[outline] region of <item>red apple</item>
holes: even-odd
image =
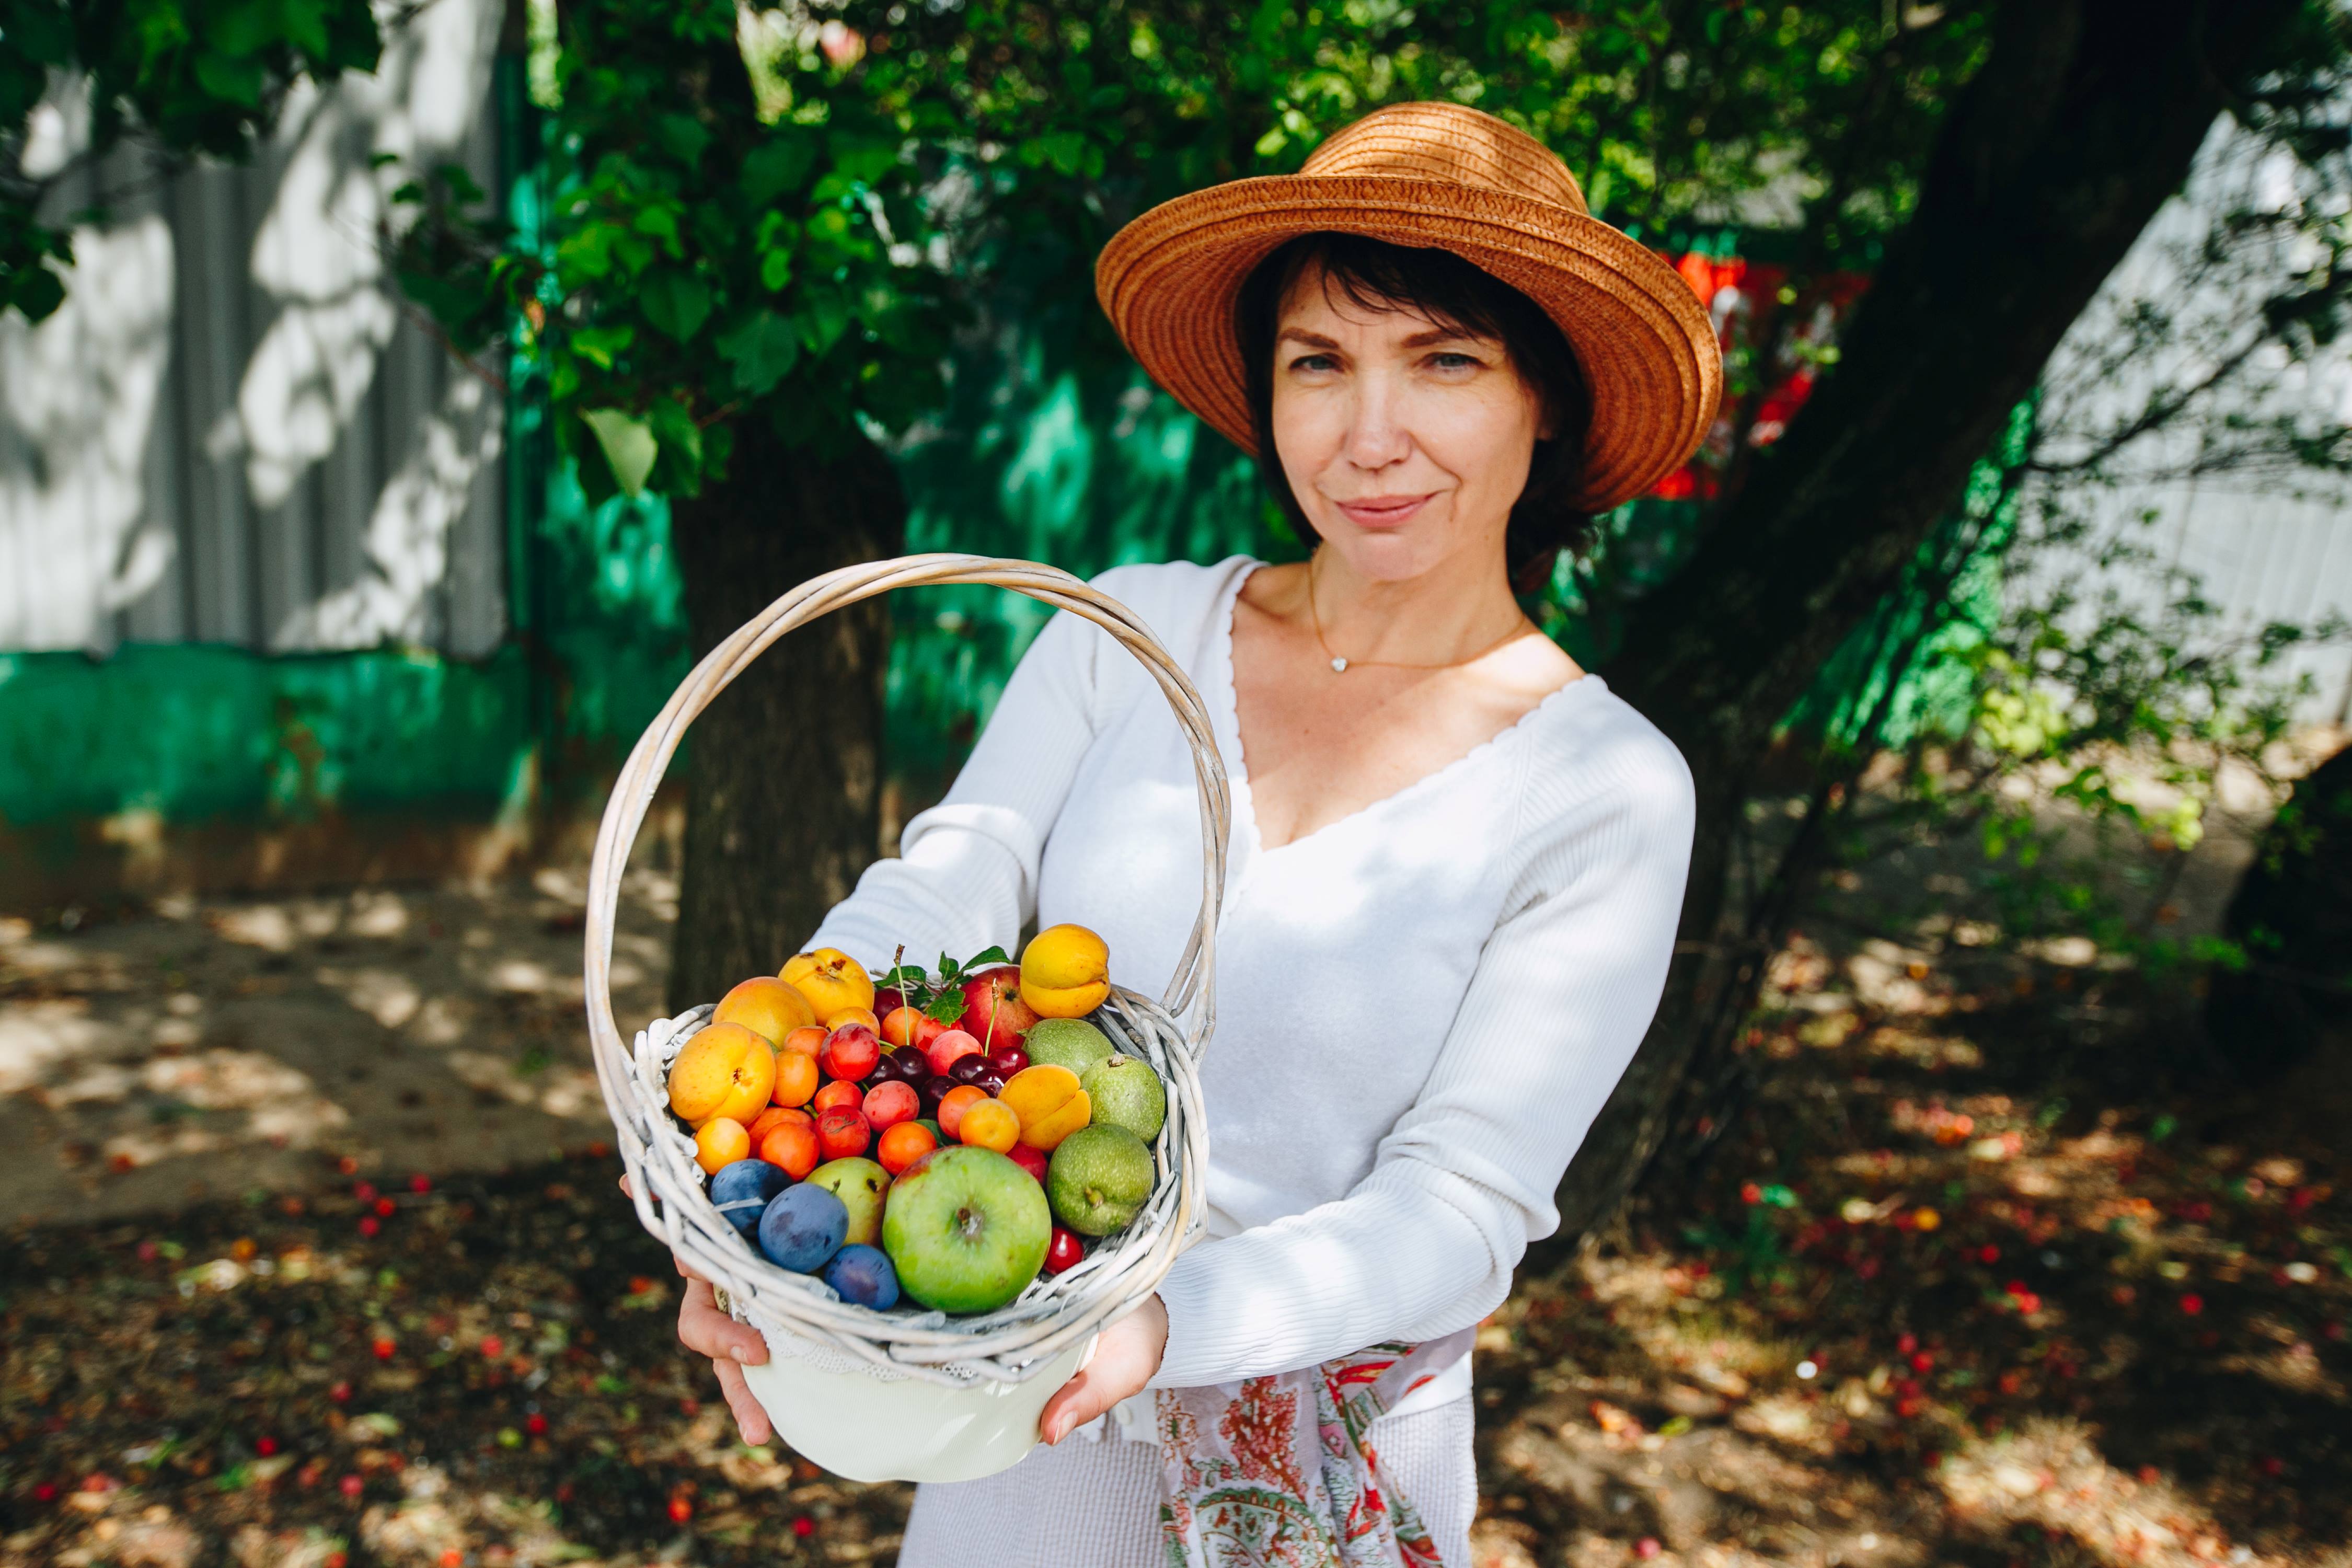
[[[985,970],[967,979],[962,986],[966,1007],[959,1027],[983,1043],[983,1048],[992,1051],[1017,1043],[1040,1016],[1021,999],[1019,989],[1021,971],[1017,965],[1001,965]]]
[[[1049,1165],[1049,1159],[1045,1152],[1024,1144],[1017,1144],[1006,1154],[1043,1184],[1045,1180]]]
[[[1084,1240],[1074,1232],[1060,1225],[1055,1225],[1044,1265],[1044,1271],[1051,1277],[1064,1272],[1083,1259],[1086,1255]]]
[[[934,1038],[925,1051],[934,1075],[945,1075],[955,1061],[963,1057],[981,1055],[982,1047],[978,1039],[963,1029],[950,1029],[943,1032]]]
[[[862,1080],[871,1073],[880,1058],[881,1044],[875,1031],[862,1023],[848,1023],[832,1031],[819,1053],[818,1063],[824,1072],[835,1079],[853,1082]]]

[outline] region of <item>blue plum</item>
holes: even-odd
[[[759,1249],[780,1268],[814,1274],[844,1247],[849,1217],[841,1198],[823,1187],[803,1184],[791,1187],[772,1200],[762,1212],[758,1227]]]
[[[844,1247],[824,1268],[822,1279],[846,1301],[877,1310],[887,1310],[897,1304],[899,1293],[896,1271],[887,1256],[876,1247],[860,1244]]]
[[[709,1181],[709,1196],[720,1214],[748,1237],[753,1235],[769,1203],[791,1184],[791,1177],[780,1167],[757,1159],[745,1159],[724,1165]]]

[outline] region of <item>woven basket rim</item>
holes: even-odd
[[[945,552],[858,563],[811,580],[782,595],[698,661],[634,745],[607,800],[589,877],[583,974],[592,1051],[640,1221],[695,1272],[729,1292],[740,1316],[797,1334],[877,1368],[961,1387],[977,1376],[1014,1383],[1146,1300],[1200,1228],[1208,1145],[1197,1058],[1214,1028],[1214,933],[1223,899],[1231,795],[1210,712],[1189,677],[1138,615],[1098,589],[1055,567],[1013,559]],[[832,611],[901,586],[982,584],[1015,591],[1091,621],[1129,651],[1158,684],[1192,752],[1202,828],[1202,903],[1190,940],[1161,999],[1115,985],[1098,1022],[1152,1062],[1170,1088],[1168,1122],[1154,1148],[1161,1176],[1143,1214],[1065,1279],[1034,1286],[997,1311],[933,1323],[908,1312],[880,1313],[839,1301],[808,1277],[790,1274],[761,1258],[710,1204],[688,1140],[670,1123],[666,1064],[704,1007],[651,1023],[625,1045],[612,1008],[611,964],[622,873],[661,777],[693,719],[778,637]]]

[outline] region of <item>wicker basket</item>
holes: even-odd
[[[1149,1297],[1200,1226],[1207,1142],[1196,1061],[1213,1026],[1214,934],[1224,879],[1229,791],[1206,708],[1183,671],[1133,612],[1073,576],[1043,564],[961,554],[928,554],[845,567],[789,591],[697,664],[635,746],[612,792],[595,846],[586,908],[585,997],[596,1068],[642,1223],[695,1272],[711,1280],[736,1317],[762,1330],[775,1353],[755,1387],[786,1440],[811,1459],[859,1479],[961,1479],[1005,1468],[1034,1443],[1037,1409],[1088,1352],[1099,1331]],[[1191,746],[1198,784],[1203,851],[1202,907],[1165,996],[1157,1002],[1119,986],[1093,1019],[1123,1050],[1148,1059],[1170,1087],[1167,1121],[1154,1148],[1160,1180],[1135,1222],[1074,1268],[992,1312],[954,1320],[908,1308],[884,1313],[841,1301],[816,1279],[772,1266],[709,1203],[691,1139],[676,1128],[667,1108],[667,1066],[709,1015],[708,1005],[648,1026],[627,1045],[612,1012],[610,970],[621,873],[664,772],[693,719],[778,637],[833,610],[898,587],[980,583],[1012,589],[1092,621],[1127,647],[1157,680]],[[777,1398],[799,1406],[819,1390],[826,1409],[779,1409]]]

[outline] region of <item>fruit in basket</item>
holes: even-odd
[[[1108,996],[1108,949],[1103,938],[1086,927],[1065,923],[1039,931],[1023,951],[1020,966],[1020,991],[1023,1001],[1043,1018],[1077,1018],[1096,1009]]]
[[[1083,1259],[1086,1254],[1084,1239],[1065,1226],[1055,1225],[1043,1268],[1048,1277],[1061,1274]]]
[[[816,1120],[816,1136],[820,1151],[827,1161],[835,1161],[863,1154],[871,1144],[872,1130],[860,1110],[839,1107],[824,1111]]]
[[[924,1050],[933,1074],[949,1074],[953,1064],[961,1058],[983,1055],[979,1039],[961,1029],[949,1029],[935,1037]]]
[[[762,1212],[756,1232],[761,1252],[777,1267],[795,1272],[813,1273],[823,1268],[844,1245],[848,1221],[847,1210],[836,1194],[803,1182],[791,1187],[772,1200]]]
[[[1110,1040],[1099,1028],[1081,1019],[1045,1019],[1030,1032],[1024,1044],[1031,1065],[1059,1066],[1080,1077],[1115,1052]]]
[[[958,1131],[959,1141],[967,1145],[986,1148],[1004,1154],[1018,1145],[1020,1128],[1018,1118],[1001,1100],[984,1098],[966,1108],[961,1118]]]
[[[1054,1152],[1045,1188],[1055,1217],[1071,1229],[1089,1237],[1108,1236],[1129,1225],[1152,1193],[1155,1173],[1151,1152],[1139,1137],[1120,1126],[1088,1126],[1072,1132]]]
[[[876,1029],[862,1022],[846,1022],[832,1031],[817,1058],[818,1066],[833,1079],[853,1082],[863,1080],[873,1072],[879,1060],[882,1047]]]
[[[816,1168],[806,1179],[805,1184],[827,1189],[842,1201],[847,1215],[846,1242],[850,1244],[877,1245],[887,1193],[892,1178],[883,1166],[869,1158],[847,1157],[831,1160]]]
[[[697,1162],[706,1174],[714,1174],[721,1168],[747,1157],[752,1148],[744,1124],[724,1116],[710,1119],[696,1132]]]
[[[1069,1134],[1087,1126],[1090,1116],[1090,1103],[1077,1075],[1060,1066],[1044,1065],[1028,1068],[1005,1083],[1001,1099],[1019,1117],[1021,1142],[1043,1151],[1053,1152]]]
[[[779,1049],[797,1051],[814,1058],[821,1050],[830,1030],[820,1025],[814,1025],[793,1030],[786,1039],[779,1044]]]
[[[813,1119],[802,1110],[787,1111],[788,1120],[781,1121],[763,1136],[757,1149],[758,1158],[779,1168],[795,1181],[806,1177],[821,1162],[822,1152]]]
[[[1044,1152],[1017,1142],[1005,1153],[1019,1165],[1042,1185],[1046,1177],[1049,1166],[1049,1157]]]
[[[872,1009],[861,1007],[843,1010],[822,1020],[828,1031],[835,1031],[853,1025],[860,1026],[879,1036],[880,1020]]]
[[[897,1304],[899,1289],[896,1271],[887,1255],[872,1245],[854,1243],[844,1247],[825,1267],[821,1278],[847,1302],[886,1311]]]
[[[887,1079],[872,1084],[866,1090],[860,1109],[877,1134],[898,1123],[916,1120],[920,1109],[919,1098],[915,1089],[902,1081]]]
[[[965,1006],[959,1026],[981,1041],[984,1048],[992,1051],[1015,1043],[1038,1021],[1038,1015],[1019,996],[1020,969],[1009,964],[991,967],[966,977],[961,984]]]
[[[894,1178],[924,1155],[940,1147],[940,1140],[932,1129],[919,1121],[908,1121],[892,1126],[882,1131],[876,1144],[875,1158]]]
[[[876,999],[874,984],[862,966],[838,949],[824,948],[795,955],[783,965],[779,977],[798,988],[813,1005],[819,1019],[831,1018],[850,1008],[871,1009]]]
[[[737,1023],[765,1037],[773,1046],[780,1047],[793,1031],[817,1023],[815,1009],[796,987],[777,977],[760,976],[740,983],[727,993],[713,1012],[711,1023]]]
[[[939,1109],[938,1120],[946,1137],[961,1141],[961,1125],[962,1118],[969,1109],[989,1099],[985,1091],[971,1085],[957,1085],[942,1097]]]
[[[921,1048],[909,1047],[887,1050],[876,1068],[876,1076],[886,1080],[902,1081],[918,1089],[932,1074],[927,1057]]]
[[[891,1047],[920,1050],[940,1034],[945,1032],[948,1026],[909,1006],[899,1005],[882,1015],[880,1031],[882,1039]]]
[[[712,1024],[688,1038],[670,1068],[667,1080],[671,1110],[684,1120],[696,1125],[719,1115],[747,1124],[769,1103],[774,1079],[776,1055],[767,1040],[740,1024]]]
[[[809,1108],[813,1115],[820,1115],[828,1110],[837,1109],[858,1109],[862,1107],[865,1089],[861,1084],[836,1080],[824,1083],[813,1099]]]
[[[925,1117],[935,1120],[945,1096],[959,1087],[953,1079],[944,1075],[933,1075],[923,1081],[919,1092]]]
[[[1043,1190],[1005,1156],[979,1147],[947,1147],[929,1155],[901,1175],[891,1189],[883,1224],[883,1245],[905,1293],[927,1308],[956,1313],[987,1312],[1013,1300],[1035,1275],[1049,1246],[1053,1220]]]
[[[1001,1047],[990,1051],[987,1058],[991,1074],[1008,1079],[1033,1064],[1027,1052],[1019,1043]]]
[[[975,1052],[959,1058],[948,1068],[947,1076],[958,1084],[975,1084],[991,1073],[988,1056]]]
[[[802,1050],[787,1048],[777,1052],[775,1079],[771,1097],[773,1104],[784,1107],[796,1107],[807,1105],[820,1085],[822,1075],[815,1058]]]
[[[712,1175],[709,1191],[715,1208],[747,1237],[754,1234],[766,1205],[790,1184],[793,1178],[775,1165],[756,1158],[738,1161],[724,1166]]]
[[[1145,1060],[1116,1053],[1082,1075],[1082,1083],[1091,1103],[1090,1125],[1119,1125],[1149,1142],[1157,1137],[1166,1119],[1166,1091],[1157,1072]]]
[[[809,1120],[806,1112],[796,1108],[772,1105],[758,1115],[747,1127],[748,1137],[753,1151],[757,1150],[770,1131],[785,1121],[797,1117],[805,1121]]]

